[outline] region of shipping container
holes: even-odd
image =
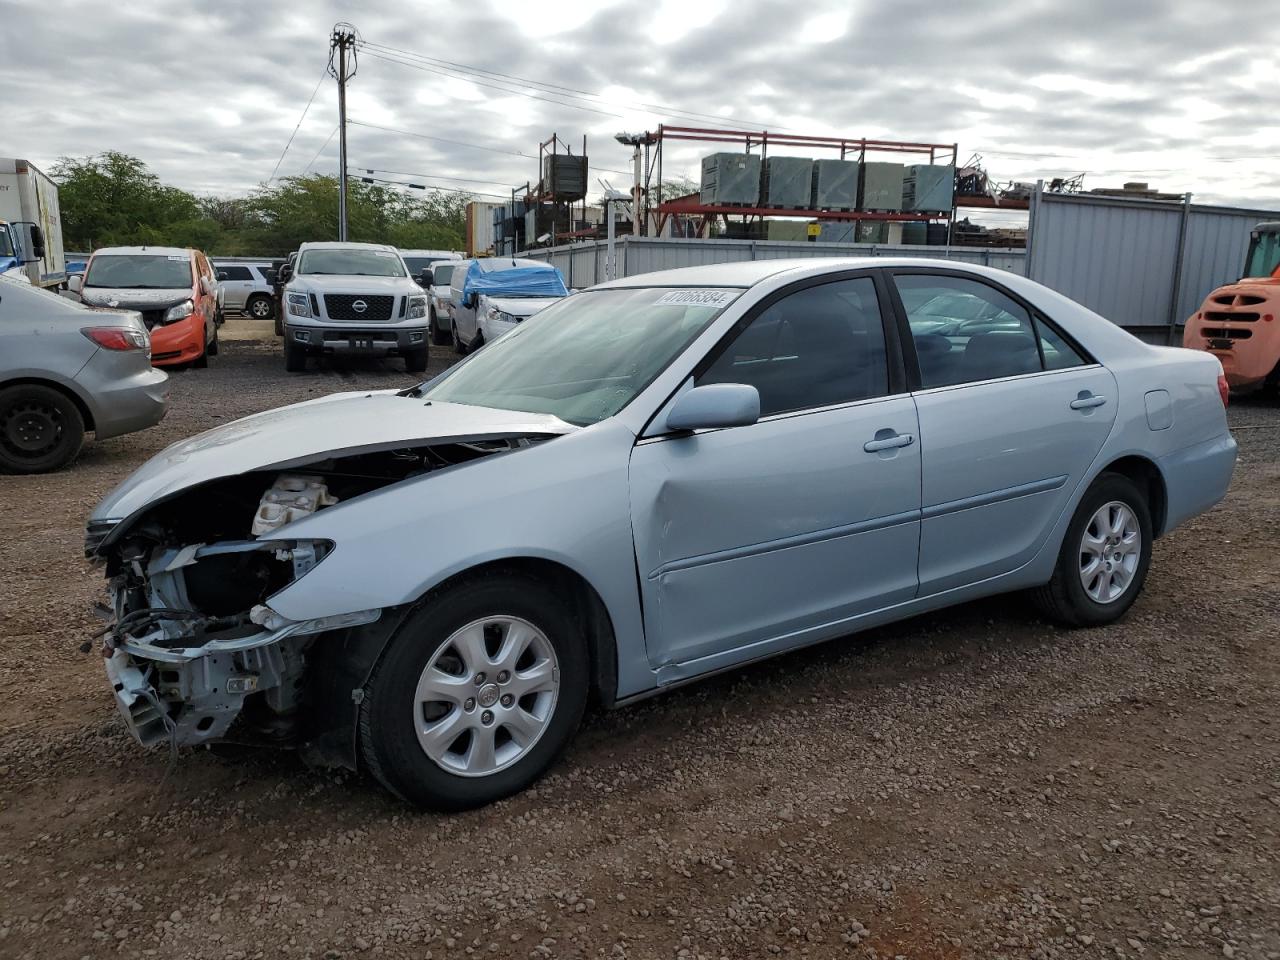
[[[907,166],[903,184],[902,210],[916,212],[946,212],[952,209],[954,196],[955,168],[951,165],[935,165],[918,164]]]
[[[466,241],[465,248],[467,256],[483,256],[493,249],[496,237],[494,227],[495,213],[504,209],[507,204],[478,201],[471,201],[465,207]]]
[[[60,287],[66,280],[66,274],[57,185],[27,160],[0,158],[0,231],[9,241],[3,245],[15,247],[12,255],[0,252],[0,274],[9,269],[21,270],[32,284],[45,287]],[[43,234],[44,254],[42,258],[22,265],[10,261],[31,256],[32,250],[19,250],[31,229],[20,224],[33,224]]]
[[[759,156],[739,153],[718,153],[702,158],[700,200],[703,205],[739,206],[754,206],[759,202],[761,174],[761,161]]]
[[[813,163],[811,195],[810,201],[812,209],[823,209],[848,211],[854,209],[857,204],[860,165],[857,161],[830,159],[818,159]]]
[[[813,159],[779,156],[767,158],[764,163],[763,194],[762,205],[771,208],[810,208],[813,186]]]
[[[861,200],[859,210],[896,212],[901,210],[905,168],[902,163],[873,161],[862,164],[861,171]]]

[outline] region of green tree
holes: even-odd
[[[282,256],[306,241],[337,239],[338,182],[334,177],[315,175],[287,178],[258,188],[248,197],[197,197],[161,182],[141,160],[113,150],[86,158],[62,158],[52,171],[58,183],[64,239],[68,248],[88,250],[107,245],[130,244],[194,246],[212,255]],[[398,247],[460,249],[464,244],[466,194],[440,190],[409,193],[390,187],[351,179],[348,190],[348,233],[353,241],[389,243]]]
[[[91,249],[102,245],[145,242],[162,243],[167,227],[174,223],[199,219],[200,211],[195,198],[187,192],[162,184],[141,160],[115,151],[84,158],[61,158],[53,169],[53,177],[58,183],[64,243],[71,249]]]

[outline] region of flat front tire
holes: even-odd
[[[582,628],[549,584],[515,571],[466,582],[426,601],[406,621],[392,640],[366,686],[360,717],[361,758],[373,775],[388,789],[418,807],[457,811],[483,805],[524,789],[542,775],[570,741],[581,720],[588,694],[588,652]]]
[[[1093,482],[1078,506],[1067,529],[1052,580],[1034,593],[1038,606],[1048,617],[1070,626],[1097,626],[1115,622],[1127,612],[1142,590],[1150,563],[1154,536],[1147,496],[1132,480],[1120,474],[1104,473]]]

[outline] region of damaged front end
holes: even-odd
[[[172,747],[222,741],[291,747],[300,745],[308,733],[308,670],[313,647],[326,633],[372,623],[384,612],[374,608],[309,620],[292,620],[271,609],[270,597],[300,580],[339,547],[329,540],[288,538],[288,524],[388,486],[474,459],[529,446],[531,438],[505,438],[334,456],[283,472],[266,469],[208,481],[161,500],[126,521],[92,519],[86,532],[86,555],[105,566],[110,604],[98,608],[109,624],[97,635],[118,709],[135,738],[145,746],[168,743]]]

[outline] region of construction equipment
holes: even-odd
[[[1264,389],[1274,391],[1280,388],[1280,221],[1258,223],[1253,229],[1241,281],[1214,289],[1184,327],[1183,347],[1210,351],[1221,361],[1230,390],[1242,394]]]

